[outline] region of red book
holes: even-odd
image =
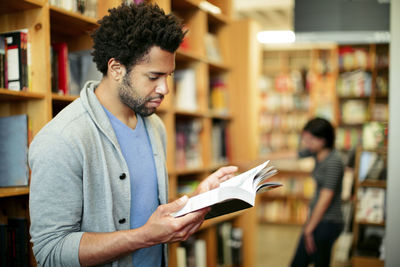
[[[52,44],[53,49],[55,52],[57,56],[58,68],[57,66],[58,74],[58,92],[63,93],[61,94],[67,95],[68,93],[68,51],[67,44],[63,42],[59,43],[56,43]]]

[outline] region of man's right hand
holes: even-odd
[[[205,215],[209,212],[210,208],[205,208],[185,215],[177,218],[173,217],[171,214],[180,210],[185,205],[188,200],[188,196],[184,196],[170,203],[159,206],[142,228],[144,234],[146,239],[146,243],[150,246],[162,243],[167,243],[187,240],[189,236],[193,234],[200,227],[204,220]]]

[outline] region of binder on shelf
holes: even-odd
[[[28,117],[25,115],[19,115],[4,117],[0,117],[0,156],[2,160],[0,162],[0,187],[23,186],[27,186],[29,179],[29,172],[27,159],[28,145]]]
[[[28,90],[29,83],[28,56],[28,28],[4,33],[1,34],[4,38],[6,42],[5,50],[6,58],[5,70],[4,71],[6,74],[6,78],[5,87],[11,90],[15,91]]]

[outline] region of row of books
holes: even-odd
[[[31,88],[30,61],[30,46],[28,28],[4,33],[0,33],[0,88],[5,88],[16,91],[26,91]]]
[[[349,150],[354,148],[358,145],[361,144],[362,136],[362,130],[358,128],[344,128],[340,127],[336,129],[336,134],[335,145],[336,149],[338,149]]]
[[[310,105],[309,101],[309,97],[307,95],[303,95],[288,93],[282,93],[273,92],[261,95],[261,109],[270,112],[274,112],[297,111],[307,111]]]
[[[210,84],[210,106],[211,110],[217,114],[224,115],[228,115],[229,113],[229,94],[227,88],[227,86],[223,78],[213,78]]]
[[[241,228],[234,227],[230,221],[217,225],[217,238],[216,236],[217,244],[217,266],[241,266],[243,259],[242,252],[243,232]],[[186,242],[181,242],[176,251],[177,255],[177,267],[207,267],[207,258],[210,257],[207,253],[207,244],[205,240],[192,235]]]
[[[372,54],[370,53],[366,47],[341,46],[339,49],[339,68],[346,71],[358,68],[363,69],[370,69],[374,63],[373,60]]]
[[[199,107],[198,102],[198,91],[197,84],[198,80],[195,68],[186,68],[174,71],[175,91],[175,106],[178,110],[191,111],[197,111]],[[216,77],[211,79],[210,86],[210,91],[209,106],[211,110],[217,114],[222,115],[228,115],[229,111],[229,97],[227,87],[225,80],[221,77]]]
[[[351,125],[354,124],[361,124],[367,121],[368,119],[368,102],[364,100],[360,100],[356,99],[358,100],[347,100],[343,102],[341,109],[341,121],[345,124]]]
[[[386,194],[385,189],[381,188],[374,188],[370,187],[366,188],[362,187],[358,189],[357,199],[358,201],[356,215],[356,219],[358,222],[371,223],[377,223],[377,224],[385,222],[386,212]]]
[[[387,167],[386,156],[382,154],[376,152],[368,151],[362,151],[360,157],[358,173],[358,178],[360,182],[367,180],[386,180],[387,171]]]
[[[69,11],[80,13],[86,16],[90,17],[97,18],[97,0],[49,0],[49,4],[55,6],[62,8]]]
[[[262,112],[261,111],[260,116],[259,126],[262,133],[266,133],[279,130],[282,132],[300,132],[304,126],[308,119],[308,115],[305,113],[296,113],[274,114]]]
[[[102,74],[98,71],[96,66],[92,59],[91,50],[86,50],[74,52],[70,52],[66,43],[64,42],[60,42],[51,44],[51,70],[52,92],[63,95],[79,95],[80,91],[88,80],[101,80]]]
[[[308,204],[303,201],[298,200],[294,201],[280,200],[274,200],[270,201],[264,201],[259,204],[257,211],[259,220],[264,222],[277,223],[289,223],[302,224],[306,221],[308,214]]]
[[[356,71],[347,72],[340,74],[337,83],[337,95],[344,97],[357,97],[370,96],[372,89],[372,80],[371,73],[361,70],[354,70]]]
[[[295,93],[299,94],[307,92],[309,88],[307,77],[307,69],[300,70],[294,69],[288,74],[280,74],[274,77],[266,76],[262,77],[260,89],[263,93],[273,92],[286,93]]]
[[[281,175],[276,178],[272,178],[274,182],[278,182],[285,185],[279,190],[273,190],[268,193],[268,196],[274,197],[277,196],[293,196],[302,198],[307,199],[311,199],[314,194],[315,189],[315,185],[314,181],[312,177],[300,178],[295,177],[291,176],[283,176]]]
[[[187,121],[177,121],[176,126],[176,148],[175,155],[176,161],[176,169],[186,169],[199,168],[203,166],[202,153],[200,138],[200,133],[203,127],[200,120],[191,120]]]
[[[29,181],[29,171],[27,159],[28,155],[28,142],[31,137],[31,132],[29,126],[27,114],[19,115],[0,117],[0,159],[1,157],[0,166],[0,187],[27,186]]]
[[[230,143],[229,132],[227,129],[227,125],[226,121],[214,120],[212,126],[211,140],[212,144],[212,160],[213,164],[218,165],[225,164],[229,161],[230,157]]]
[[[29,249],[27,240],[29,239],[28,226],[28,220],[24,218],[9,218],[5,223],[0,223],[0,266],[14,266],[29,267]]]
[[[260,155],[265,155],[271,152],[278,151],[288,151],[286,150],[294,151],[298,149],[300,137],[298,132],[292,133],[273,132],[271,133],[260,134],[260,138],[259,151]]]
[[[388,138],[388,126],[387,122],[374,121],[370,121],[363,124],[362,128],[345,128],[341,127],[337,128],[336,133],[336,141],[335,145],[337,149],[343,149],[348,150],[353,149],[359,145],[361,145],[365,149],[371,150],[376,149],[383,148],[387,146]]]

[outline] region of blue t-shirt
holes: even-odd
[[[137,124],[135,129],[132,129],[123,123],[106,109],[104,108],[109,118],[115,133],[124,157],[127,163],[130,175],[131,195],[130,224],[131,229],[137,228],[144,225],[159,205],[158,194],[158,184],[153,154],[150,142],[142,117],[137,114]],[[133,253],[133,266],[161,266],[162,256],[162,244],[147,248],[139,249]]]

